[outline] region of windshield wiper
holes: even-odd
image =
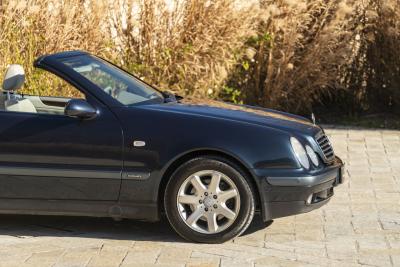
[[[182,99],[184,98],[180,96],[175,94],[168,91],[163,91],[162,93],[164,97],[164,103],[177,102]]]

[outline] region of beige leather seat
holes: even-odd
[[[9,111],[23,112],[27,112],[36,113],[36,109],[30,100],[16,95],[13,95],[20,89],[21,89],[25,81],[25,73],[23,67],[20,65],[14,64],[9,66],[5,74],[3,83],[2,87],[3,91],[7,92],[3,101],[1,98],[2,106],[4,102],[4,110]]]

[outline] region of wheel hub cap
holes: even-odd
[[[209,208],[213,207],[214,204],[218,204],[217,203],[214,199],[210,197],[207,197],[204,199],[204,203],[205,207]]]

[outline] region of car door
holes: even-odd
[[[87,120],[60,114],[59,110],[68,99],[26,96],[33,103],[44,110],[47,104],[53,106],[50,113],[42,113],[38,107],[38,113],[17,112],[0,110],[0,198],[25,199],[72,200],[102,200],[113,201],[118,199],[121,181],[123,140],[120,123],[106,105],[87,92],[86,99],[97,111],[97,117]]]
[[[111,113],[102,107],[99,116],[92,120],[87,121],[62,115],[35,114],[29,113],[0,111],[0,198],[58,199],[81,200],[117,200],[121,179],[121,149],[122,145],[121,130],[119,124]]]

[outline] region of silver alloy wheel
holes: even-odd
[[[204,170],[195,173],[188,177],[182,184],[179,189],[177,197],[177,206],[179,214],[185,223],[192,229],[198,232],[206,234],[214,234],[223,231],[233,224],[239,212],[240,206],[240,197],[238,189],[232,180],[227,176],[220,172],[212,170]]]

